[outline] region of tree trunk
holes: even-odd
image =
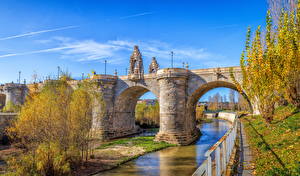
[[[275,108],[275,102],[272,102],[272,100],[268,101],[270,102],[265,101],[264,104],[260,104],[259,106],[260,112],[262,116],[266,121],[269,125],[272,122],[274,114]]]

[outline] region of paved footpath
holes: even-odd
[[[252,176],[253,168],[252,164],[251,163],[253,157],[252,156],[248,142],[245,133],[243,124],[239,121],[239,134],[238,134],[240,139],[239,158],[239,163],[237,171],[238,171],[238,176]]]

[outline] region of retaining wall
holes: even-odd
[[[230,122],[234,122],[235,119],[237,115],[235,114],[237,113],[229,112],[219,112],[218,114],[218,118],[219,118],[230,121]]]

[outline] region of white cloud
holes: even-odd
[[[137,17],[141,16],[150,15],[154,13],[155,12],[142,12],[144,13],[140,13],[126,16],[120,17],[120,19],[125,19]]]
[[[195,65],[199,65],[199,63],[204,66],[211,66],[212,63],[221,63],[221,60],[224,60],[224,56],[214,54],[209,52],[203,48],[192,47],[174,46],[164,42],[153,40],[155,41],[141,41],[119,40],[112,40],[104,42],[98,42],[94,40],[75,40],[70,38],[62,37],[55,37],[53,38],[46,41],[48,42],[41,42],[55,47],[51,48],[27,52],[19,53],[13,53],[2,55],[0,55],[0,58],[16,56],[33,54],[51,52],[57,53],[61,55],[61,58],[73,60],[79,62],[104,62],[106,59],[110,64],[120,65],[128,62],[131,53],[134,45],[138,45],[142,54],[145,59],[150,60],[151,57],[156,57],[158,61],[162,67],[166,67],[170,65],[170,52],[173,51],[174,55],[175,65],[181,66],[181,62],[185,61]]]
[[[65,27],[55,28],[53,29],[43,30],[31,32],[20,34],[6,37],[0,38],[0,41],[12,39],[24,37],[29,36],[36,35],[38,34],[51,32],[64,30],[73,28],[77,28],[79,26],[67,26]]]
[[[55,52],[66,49],[71,49],[67,47],[54,47],[56,48],[51,48],[47,49],[37,50],[26,52],[17,53],[13,53],[1,55],[0,54],[0,58],[10,57],[15,56],[19,56],[28,55],[42,53]]]

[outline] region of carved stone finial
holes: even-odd
[[[159,68],[159,63],[158,65],[157,61],[155,57],[152,57],[152,61],[149,66],[149,73],[156,73]]]
[[[189,68],[189,64],[187,62],[185,66],[188,71]]]
[[[136,81],[139,80],[143,79],[144,71],[143,67],[143,63],[142,56],[137,45],[135,45],[134,48],[134,50],[130,58],[130,62],[129,73],[129,79]]]

